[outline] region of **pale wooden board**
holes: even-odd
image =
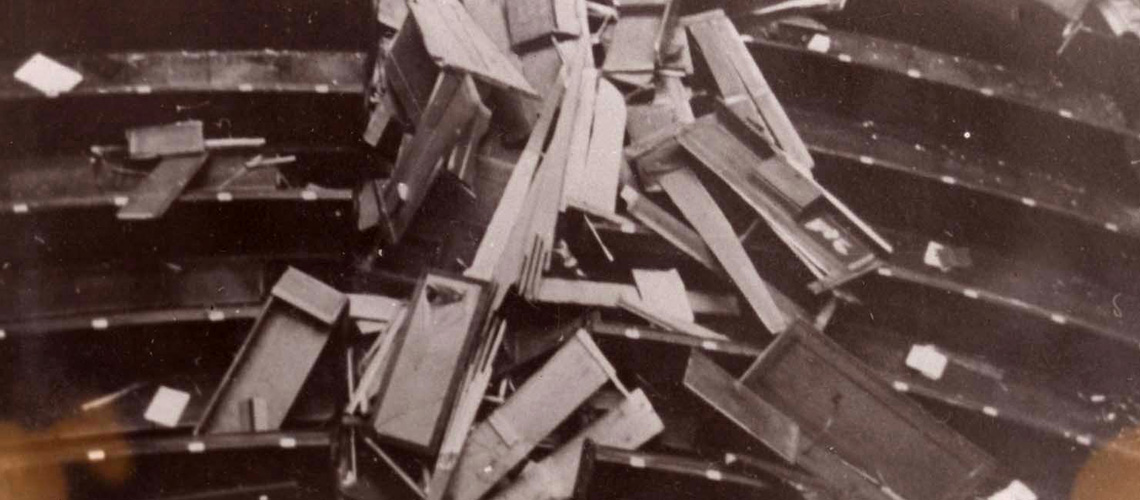
[[[578,335],[569,341],[534,375],[530,378],[499,408],[473,430],[460,457],[449,491],[453,500],[476,500],[488,491],[516,465],[524,459],[537,444],[560,424],[608,380],[606,371]]]
[[[632,302],[640,302],[638,290],[634,285],[620,283],[565,279],[559,278],[544,278],[535,299],[540,302],[559,304],[573,304],[596,307],[617,308],[623,299]],[[685,298],[692,306],[693,312],[698,314],[734,316],[739,314],[739,305],[735,296],[697,291],[688,291]]]
[[[774,301],[768,285],[757,273],[750,259],[741,245],[731,225],[712,197],[694,174],[686,169],[679,169],[660,176],[658,180],[674,202],[708,245],[768,330],[775,334],[787,329],[787,319]]]
[[[589,151],[591,131],[595,108],[595,101],[598,78],[598,73],[596,69],[588,67],[583,70],[582,75],[575,118],[570,140],[569,151],[566,162],[563,195],[560,210],[564,212],[570,201],[578,195],[583,189],[582,185],[587,167],[587,159]]]
[[[456,0],[417,0],[408,4],[420,28],[426,50],[438,64],[467,72],[490,84],[519,91],[532,96],[538,95],[510,60],[483,31],[463,6]]]
[[[603,71],[607,73],[632,72],[653,72],[656,64],[656,48],[654,44],[663,21],[661,11],[645,11],[640,9],[623,11],[615,26],[614,37],[603,66]]]
[[[334,288],[311,276],[294,268],[290,267],[279,279],[271,291],[272,295],[281,299],[287,303],[311,315],[325,324],[331,325],[335,322],[348,303],[347,297]]]
[[[608,80],[599,79],[594,104],[593,124],[588,153],[583,174],[575,186],[575,192],[570,195],[575,200],[594,209],[607,213],[615,213],[626,121],[626,110],[624,97]]]
[[[695,319],[692,306],[688,299],[685,285],[676,269],[663,270],[633,269],[632,273],[643,303],[649,308],[667,316],[673,317],[694,323]]]

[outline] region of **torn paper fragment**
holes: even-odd
[[[942,258],[945,248],[943,245],[934,241],[930,241],[924,254],[923,261],[925,264],[939,269],[945,272],[950,270],[951,266],[944,262]]]
[[[190,400],[190,394],[185,392],[163,386],[159,386],[144,415],[145,420],[167,427],[174,427],[178,425],[182,415]]]
[[[1037,500],[1037,495],[1025,484],[1018,480],[1013,480],[1006,488],[988,497],[988,500]]]
[[[50,97],[55,97],[63,93],[71,91],[83,80],[82,74],[41,54],[36,53],[15,72],[14,77],[18,80],[25,83]]]
[[[808,50],[820,53],[826,53],[830,50],[831,40],[829,36],[817,33],[812,36],[807,46]]]
[[[947,357],[941,353],[932,345],[913,345],[906,359],[906,365],[911,368],[918,371],[929,379],[935,380],[939,380],[942,376],[948,363]]]
[[[695,322],[695,317],[683,281],[675,268],[665,271],[654,270],[634,269],[633,274],[641,300],[647,307],[663,315],[689,322]]]

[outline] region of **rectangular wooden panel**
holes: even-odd
[[[264,400],[264,424],[267,429],[274,430],[280,427],[347,306],[347,299],[330,288],[303,285],[316,280],[294,269],[290,269],[283,278],[231,364],[195,430],[195,434],[213,434],[249,431],[243,407],[256,397]],[[326,311],[331,314],[314,315],[307,311]],[[329,304],[325,308],[318,304]]]
[[[410,304],[407,319],[396,334],[385,375],[381,383],[371,424],[378,435],[430,455],[438,446],[460,383],[482,324],[487,305],[487,289],[482,283],[429,272],[424,277]]]
[[[529,454],[538,443],[566,419],[573,411],[606,382],[613,368],[604,360],[588,335],[581,331],[570,340],[536,373],[521,386],[506,402],[473,430],[460,457],[449,491],[453,500],[476,500],[487,492],[503,477]]]
[[[954,499],[971,497],[982,482],[989,479],[995,468],[994,459],[889,387],[858,360],[822,334],[802,323],[787,331],[759,358],[741,380],[745,386],[795,420],[804,432],[821,445],[827,446],[846,461],[865,471],[874,471],[882,484],[904,498]]]

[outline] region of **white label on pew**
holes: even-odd
[[[83,75],[75,70],[37,52],[13,74],[16,79],[34,88],[49,97],[55,97],[60,94],[73,90],[83,79]]]
[[[1006,488],[990,496],[987,500],[1037,500],[1036,494],[1027,486],[1019,480],[1013,480]]]

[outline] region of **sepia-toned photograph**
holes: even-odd
[[[1140,0],[0,0],[0,500],[1140,500]]]

